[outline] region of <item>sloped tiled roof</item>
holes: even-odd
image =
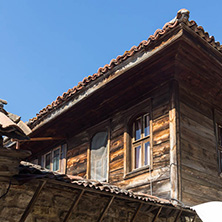
[[[38,165],[23,161],[21,161],[19,168],[19,174],[14,177],[20,182],[24,183],[34,179],[49,179],[67,183],[94,190],[97,190],[102,192],[109,193],[121,196],[132,198],[136,200],[141,200],[147,202],[164,205],[164,206],[177,207],[181,207],[185,209],[195,212],[192,209],[186,206],[174,205],[171,201],[147,194],[137,193],[124,189],[118,187],[114,185],[112,185],[106,182],[101,182],[93,180],[87,179],[77,176],[71,176],[51,171],[48,170]]]
[[[169,22],[164,25],[162,29],[157,29],[154,34],[150,36],[147,40],[142,41],[138,46],[133,46],[129,51],[125,51],[124,55],[119,55],[116,59],[112,59],[108,65],[107,63],[104,67],[100,67],[96,73],[85,78],[75,86],[66,92],[64,92],[62,96],[58,96],[56,100],[49,105],[42,109],[34,118],[30,119],[28,124],[31,125],[37,121],[43,118],[51,111],[63,104],[69,99],[75,95],[76,93],[80,91],[90,83],[95,80],[99,78],[110,70],[122,63],[124,61],[141,51],[148,48],[152,43],[156,41],[162,36],[163,36],[171,30],[178,26],[181,23],[185,24],[188,28],[192,30],[213,47],[221,53],[222,53],[222,47],[219,42],[216,42],[213,36],[209,36],[208,32],[205,32],[202,26],[198,26],[195,21],[189,21],[189,11],[185,9],[181,9],[183,10],[178,11],[176,18]]]

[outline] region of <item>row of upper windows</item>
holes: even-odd
[[[151,139],[150,121],[150,117],[148,113],[146,113],[138,117],[134,120],[130,126],[130,138],[129,145],[130,165],[129,169],[132,171],[145,167],[151,167]],[[95,134],[91,140],[90,153],[90,158],[89,177],[96,180],[103,181],[107,181],[108,157],[107,149],[108,147],[108,131],[104,130],[99,132]],[[66,166],[66,144],[58,147],[45,154],[42,156],[41,165],[47,169],[55,171],[59,171],[65,174]],[[222,126],[217,124],[218,157],[219,164],[219,172],[222,173]]]
[[[130,141],[130,148],[131,164],[130,169],[132,170],[140,168],[145,166],[149,166],[151,161],[150,152],[150,117],[148,113],[147,113],[136,118],[132,123],[130,127],[131,134]],[[107,181],[108,155],[107,151],[108,147],[108,131],[104,130],[97,133],[92,137],[90,145],[90,166],[89,177],[96,180],[101,181]],[[66,152],[67,146],[65,144],[49,151],[41,157],[41,166],[49,170],[65,173],[66,163]],[[32,163],[37,163],[38,161],[36,160]]]

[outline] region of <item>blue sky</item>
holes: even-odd
[[[98,0],[91,1],[87,0],[0,0],[0,71],[1,75],[0,98],[7,100],[8,104],[6,110],[21,116],[23,121],[26,121],[34,116],[43,108],[49,104],[66,91],[76,85],[86,76],[94,74],[99,68],[110,62],[110,60],[122,54],[134,45],[138,45],[142,40],[146,39],[158,29],[163,27],[164,24],[174,18],[178,10],[182,8],[187,8],[190,12],[190,19],[194,20],[213,36],[217,41],[222,42],[222,1],[192,1],[176,0],[171,1],[119,0],[106,1]]]

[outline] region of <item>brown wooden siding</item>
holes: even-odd
[[[211,107],[193,96],[189,96],[182,88],[179,93],[181,98],[180,105],[180,118],[181,140],[181,165],[182,173],[181,171],[182,179],[182,200],[185,204],[194,205],[209,201],[218,200],[222,200],[222,179],[218,173],[218,165],[216,147],[216,141],[215,137],[214,124]]]
[[[128,175],[124,175],[124,132],[126,128],[125,124],[126,114],[126,110],[120,111],[111,117],[110,126],[110,142],[109,165],[109,183],[138,192],[150,194],[152,189],[152,194],[158,196],[166,198],[170,198],[170,181],[169,177],[170,171],[170,163],[169,118],[169,88],[167,83],[162,88],[154,91],[149,96],[152,100],[152,117],[153,139],[153,160],[152,158],[153,167],[151,171],[148,169],[140,173]],[[90,145],[89,136],[86,131],[85,131],[70,139],[68,143],[67,164],[67,173],[71,175],[75,175],[87,177],[87,147]],[[138,114],[141,110],[137,110]]]

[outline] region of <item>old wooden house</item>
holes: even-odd
[[[145,41],[134,47],[98,70],[95,74],[86,78],[76,86],[65,93],[39,112],[36,117],[30,120],[28,124],[32,131],[30,135],[31,141],[19,141],[20,149],[31,149],[32,155],[28,160],[51,170],[85,178],[105,182],[131,191],[154,195],[163,198],[177,201],[189,205],[193,205],[209,201],[222,199],[222,56],[222,46],[212,37],[193,21],[189,21],[189,11],[183,9],[178,12],[176,18],[165,24],[163,28],[157,31]]]
[[[42,221],[53,222],[67,221],[74,222],[96,221],[100,222],[105,221],[142,221],[163,222],[177,222],[181,221],[186,222],[194,221],[197,216],[195,211],[188,207],[176,205],[170,201],[149,195],[135,193],[104,182],[101,182],[76,176],[69,176],[56,172],[51,171],[36,165],[21,160],[30,156],[31,152],[25,150],[9,148],[4,147],[0,142],[0,221],[9,222],[38,222]],[[6,136],[9,138],[23,140],[30,139],[27,135],[29,128],[21,121],[19,117],[6,111],[2,106],[8,102],[0,99],[0,141],[2,141],[2,136]]]

